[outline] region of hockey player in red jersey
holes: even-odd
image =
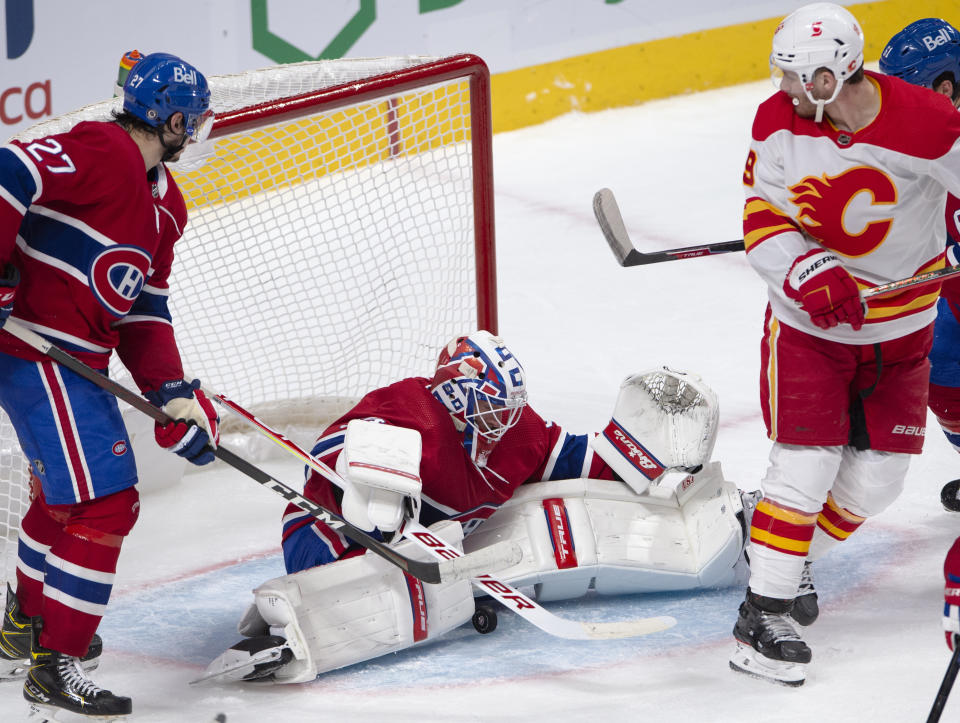
[[[318,471],[309,474],[303,495],[340,514],[354,526],[385,537],[400,549],[413,543],[396,534],[407,518],[418,519],[446,542],[470,553],[509,539],[524,550],[522,559],[495,573],[498,580],[518,587],[533,586],[539,600],[572,599],[588,593],[618,594],[732,585],[745,534],[746,499],[709,459],[717,431],[718,407],[714,393],[695,376],[662,368],[630,376],[621,385],[612,421],[599,435],[574,435],[543,419],[527,402],[526,372],[502,339],[482,330],[455,338],[441,351],[433,377],[411,377],[372,391],[322,433],[311,454],[339,473],[336,486]],[[285,684],[312,680],[317,674],[409,647],[437,637],[470,620],[475,608],[470,582],[462,580],[422,584],[292,504],[284,512],[282,544],[288,575],[261,584],[239,628],[248,637],[212,662],[205,677],[226,680],[271,679]],[[670,470],[684,470],[676,490],[659,480]]]
[[[919,86],[928,88],[949,98],[955,107],[960,107],[960,32],[949,23],[939,18],[927,18],[913,22],[891,38],[881,55],[880,71]],[[949,442],[960,452],[960,312],[960,281],[951,279],[942,285],[938,303],[933,344],[930,354],[931,374],[928,402]],[[949,194],[946,205],[947,249],[947,262],[956,265],[960,259],[960,199]],[[941,502],[950,511],[960,511],[960,478],[945,484],[941,492]]]
[[[925,426],[930,351],[938,291],[925,286],[864,301],[860,290],[944,266],[946,240],[943,219],[946,194],[960,192],[960,116],[945,98],[893,78],[863,70],[863,33],[850,11],[832,3],[816,3],[799,9],[780,22],[774,34],[771,67],[779,92],[758,107],[744,174],[744,237],[748,260],[769,287],[761,351],[761,407],[773,449],[749,536],[750,582],[733,632],[738,645],[729,663],[734,670],[790,685],[802,685],[812,655],[794,623],[812,623],[818,610],[792,618],[806,562],[815,560],[893,502],[901,491],[911,455],[921,451]]]
[[[174,56],[157,52],[140,60],[125,82],[123,108],[112,122],[81,122],[68,132],[28,142],[14,141],[0,149],[0,265],[5,272],[0,297],[0,324],[12,318],[105,374],[114,349],[144,394],[177,421],[156,428],[157,442],[198,465],[211,461],[218,436],[216,413],[194,383],[185,380],[166,299],[175,243],[188,220],[182,195],[163,162],[177,159],[188,143],[205,138],[212,121],[206,79],[196,68]],[[31,664],[22,694],[32,705],[93,716],[129,714],[132,701],[100,688],[86,675],[101,647],[95,632],[106,609],[122,542],[136,521],[139,508],[136,469],[116,398],[6,334],[0,334],[0,404],[10,417],[39,488],[21,524],[16,594],[8,587],[0,655],[7,676]]]

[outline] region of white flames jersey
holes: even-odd
[[[836,129],[826,117],[821,124],[796,116],[790,97],[780,91],[760,106],[754,120],[751,146],[743,177],[746,196],[743,220],[747,259],[767,282],[771,310],[782,322],[816,336],[846,343],[867,344],[900,337],[934,321],[938,286],[915,287],[897,294],[870,298],[864,326],[857,332],[847,323],[825,330],[815,327],[806,313],[784,293],[783,282],[795,258],[818,246],[836,252],[862,289],[944,267],[945,233],[943,221],[947,191],[960,196],[960,117],[947,98],[888,76],[868,72],[863,82],[874,83],[881,96],[881,109],[872,123],[854,134]]]

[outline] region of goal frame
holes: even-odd
[[[424,85],[425,80],[438,83],[464,77],[469,77],[471,113],[471,142],[473,158],[474,240],[478,328],[498,333],[492,141],[492,110],[490,98],[490,72],[484,61],[474,54],[460,54],[401,70],[298,95],[254,105],[215,116],[210,135],[211,140],[258,128],[267,118],[276,123],[293,121],[311,115],[320,104],[331,110],[404,92]]]

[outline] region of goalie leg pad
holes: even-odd
[[[734,569],[743,547],[743,530],[736,515],[742,507],[736,485],[724,480],[718,463],[710,463],[699,474],[686,476],[674,489],[654,486],[643,495],[634,494],[623,482],[585,479],[535,483],[521,487],[517,494],[468,537],[464,547],[471,552],[503,539],[518,543],[524,552],[520,563],[497,573],[499,578],[517,587],[533,586],[538,601],[576,599],[592,588],[601,594],[623,594],[681,590],[734,584]]]
[[[433,585],[422,583],[376,555],[366,554],[274,579],[263,584],[254,591],[257,610],[272,634],[285,637],[296,658],[273,674],[276,682],[305,682],[324,672],[401,650],[444,634],[470,620],[475,609],[469,580]],[[432,531],[451,545],[462,548],[462,528],[458,522],[445,521],[432,526]],[[405,540],[396,546],[405,554],[414,555],[417,548]]]

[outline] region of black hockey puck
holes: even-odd
[[[960,478],[947,483],[943,487],[941,493],[941,502],[945,510],[956,512],[960,512]]]
[[[483,634],[487,634],[495,630],[498,622],[497,615],[494,609],[486,605],[479,605],[476,609],[472,617],[471,622],[478,633]]]

